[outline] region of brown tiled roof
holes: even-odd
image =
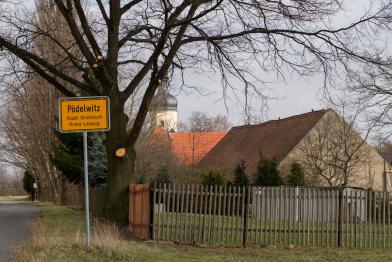
[[[248,171],[255,172],[260,156],[260,152],[271,157],[276,158],[279,162],[284,159],[287,155],[312,128],[322,117],[329,109],[306,113],[278,120],[272,120],[256,125],[249,125],[233,127],[227,134],[200,162],[200,166],[204,168],[222,168],[226,165],[234,166],[242,160],[246,162]]]

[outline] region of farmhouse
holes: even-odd
[[[325,110],[315,111],[282,119],[269,121],[256,125],[248,125],[233,127],[216,146],[212,148],[200,162],[200,166],[205,169],[217,169],[227,174],[232,174],[235,166],[243,160],[246,162],[247,170],[250,175],[255,173],[260,159],[260,154],[275,159],[279,164],[279,168],[283,177],[288,174],[290,166],[294,161],[301,164],[305,172],[306,181],[308,186],[339,186],[343,184],[347,186],[378,190],[391,190],[391,180],[385,169],[385,162],[381,155],[373,148],[355,131],[354,127],[350,125],[334,111],[330,109]]]

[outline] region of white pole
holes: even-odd
[[[87,132],[83,132],[83,140],[84,160],[84,181],[85,201],[85,206],[86,226],[86,246],[90,248],[90,228],[89,209],[89,195],[88,176],[88,156],[87,137]]]
[[[38,188],[37,183],[34,182],[33,184],[34,192],[33,197],[35,203],[37,200],[37,192]]]

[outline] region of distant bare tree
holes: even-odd
[[[366,104],[374,122],[376,123],[379,130],[378,140],[383,141],[387,141],[392,136],[392,67],[388,65],[377,66],[369,64],[360,68],[351,68],[347,77],[347,85],[350,92],[351,102],[354,103],[364,103]]]
[[[57,116],[56,107],[57,101],[60,96],[60,92],[38,74],[33,71],[25,70],[22,74],[19,70],[19,61],[8,55],[7,62],[11,71],[16,77],[3,82],[9,100],[2,116],[1,124],[4,140],[0,142],[0,148],[2,152],[0,159],[21,168],[30,170],[36,179],[41,195],[47,196],[47,200],[51,200],[57,203],[63,202],[66,188],[66,179],[56,170],[51,161],[55,139],[53,131],[57,126]],[[45,0],[36,0],[37,15],[34,19],[35,24],[43,30],[50,32],[60,41],[64,43],[69,42],[70,37],[64,19],[59,18],[58,11],[47,12]],[[34,48],[40,52],[42,56],[52,63],[62,63],[57,67],[67,73],[78,74],[70,64],[62,60],[62,50],[52,42],[39,35],[34,41]]]
[[[180,122],[178,126],[178,131],[186,133],[186,145],[183,146],[187,147],[190,146],[191,155],[186,155],[187,159],[185,159],[187,165],[194,169],[196,164],[202,159],[200,153],[210,142],[203,137],[208,136],[207,132],[226,132],[232,125],[228,120],[226,116],[219,115],[215,117],[208,117],[205,113],[199,112],[192,112],[191,116],[185,121]]]
[[[178,127],[179,132],[223,132],[227,131],[233,125],[228,122],[228,118],[226,116],[218,115],[215,117],[208,117],[205,113],[199,112],[192,112],[191,116],[185,121],[179,122]]]
[[[27,94],[22,91],[23,88],[18,87],[20,92],[16,92],[12,97],[12,101],[8,104],[1,121],[0,129],[3,135],[3,139],[0,143],[1,154],[0,159],[4,162],[6,162],[23,169],[30,169],[36,180],[41,192],[47,194],[49,199],[57,203],[61,203],[62,193],[63,179],[53,166],[51,162],[52,146],[54,142],[54,137],[52,133],[52,116],[54,108],[49,105],[48,95],[47,90],[33,88],[29,88]],[[34,80],[30,80],[27,85],[40,85],[39,78]]]
[[[169,135],[166,131],[162,129],[161,132],[154,132],[142,137],[139,142],[136,146],[136,151],[138,155],[135,162],[135,175],[137,178],[138,182],[153,182],[154,179],[157,173],[160,168],[165,168],[169,169],[176,163],[172,153],[170,144]]]
[[[214,131],[221,131],[219,132],[228,131],[233,125],[233,124],[229,122],[227,116],[219,115],[218,115],[213,118],[213,123]]]
[[[9,170],[8,172],[4,166],[0,166],[0,196],[2,195],[19,196],[27,194],[25,193],[23,189],[23,174],[22,174],[16,170],[15,170],[11,174]]]
[[[6,171],[3,166],[0,166],[0,195],[7,195],[8,193],[8,177]]]

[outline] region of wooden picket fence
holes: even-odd
[[[107,187],[104,186],[95,188],[89,190],[90,208],[90,210],[93,216],[98,217],[103,217],[105,216],[104,209],[105,198]]]
[[[378,192],[352,188],[321,188],[265,187],[207,186],[200,185],[150,184],[149,196],[150,206],[144,206],[142,210],[149,211],[148,221],[144,221],[144,225],[149,225],[148,238],[160,241],[173,241],[182,243],[235,246],[268,245],[286,245],[290,244],[308,246],[377,248],[384,247],[392,247],[391,206],[390,192]],[[144,185],[143,190],[148,186]]]

